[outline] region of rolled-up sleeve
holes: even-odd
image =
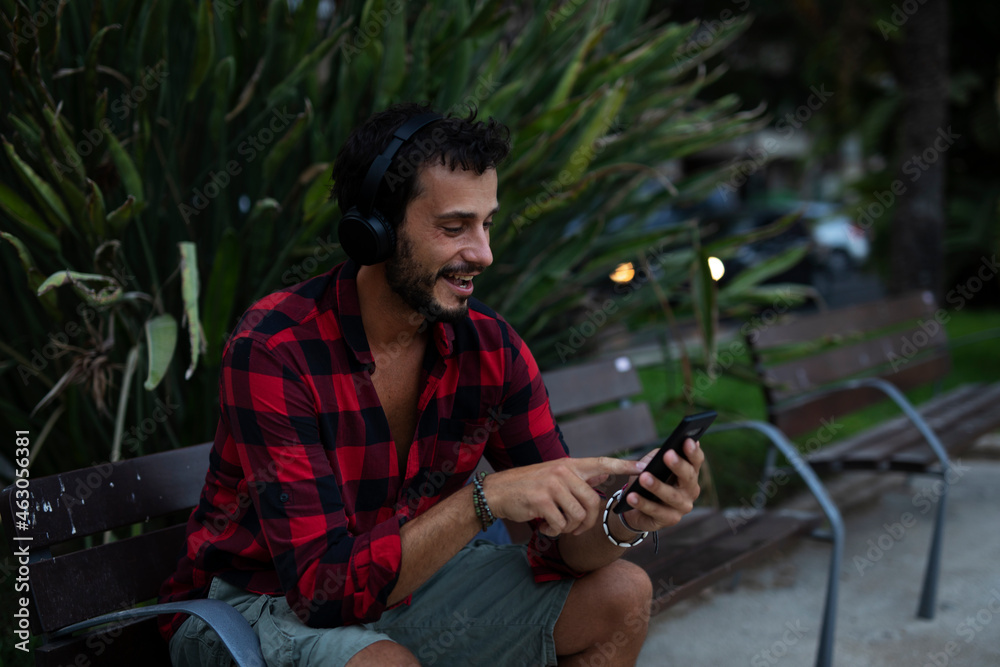
[[[258,540],[263,538],[289,605],[304,623],[318,628],[370,622],[380,617],[398,577],[401,559],[400,516],[393,516],[358,534],[351,532],[336,474],[320,436],[315,392],[309,378],[298,372],[292,359],[283,359],[281,349],[271,349],[263,342],[248,336],[232,341],[227,350],[220,387],[222,418],[228,425],[245,479],[246,491],[260,522]]]

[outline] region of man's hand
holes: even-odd
[[[601,483],[610,475],[636,475],[645,467],[645,463],[607,457],[574,459],[566,458],[512,469],[489,475],[484,482],[484,494],[494,516],[520,522],[540,519],[539,532],[551,537],[563,534],[581,534],[589,529],[600,519],[603,508],[601,498],[593,487]]]
[[[658,498],[659,502],[649,500],[636,493],[630,493],[626,499],[632,509],[624,513],[626,523],[637,530],[652,531],[678,523],[684,515],[692,510],[694,502],[700,494],[699,477],[700,468],[704,460],[704,454],[698,442],[688,438],[684,443],[684,451],[688,460],[686,461],[674,451],[668,451],[664,456],[664,461],[677,477],[677,486],[664,483],[648,472],[644,472],[638,477],[640,485]],[[658,450],[654,450],[640,460],[640,470],[644,469]]]

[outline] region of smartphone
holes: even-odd
[[[664,442],[654,457],[643,471],[652,473],[655,477],[669,484],[676,484],[676,475],[664,463],[663,458],[667,451],[673,450],[686,460],[686,456],[683,451],[683,444],[688,437],[698,442],[717,416],[717,411],[707,411],[701,413],[685,416],[668,438]],[[637,478],[623,495],[612,511],[619,514],[632,508],[625,499],[629,494],[634,492],[650,500],[658,500],[651,492],[640,486]]]

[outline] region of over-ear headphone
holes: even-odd
[[[363,266],[383,262],[391,256],[396,242],[395,230],[375,205],[375,200],[382,181],[392,162],[393,158],[407,140],[423,127],[443,117],[435,113],[427,113],[414,116],[400,126],[393,134],[392,140],[382,153],[373,161],[363,181],[357,202],[342,218],[339,224],[338,235],[341,246],[352,259]]]

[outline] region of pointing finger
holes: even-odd
[[[575,460],[575,473],[584,480],[604,474],[613,475],[636,475],[645,467],[638,461],[602,456],[600,457],[584,458]]]

